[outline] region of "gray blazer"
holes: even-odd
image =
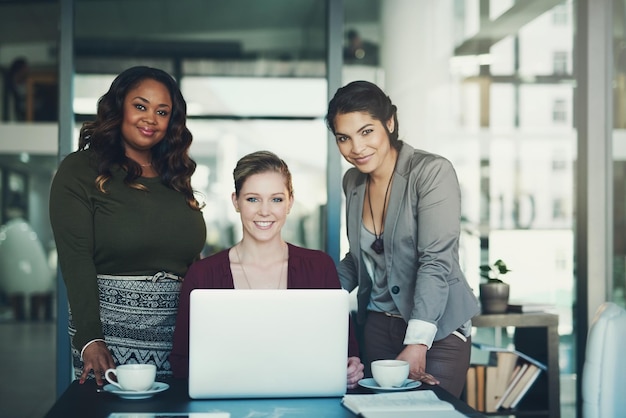
[[[479,304],[460,268],[458,250],[460,229],[461,203],[460,189],[454,168],[448,160],[440,156],[415,149],[404,142],[399,153],[386,216],[383,236],[387,283],[393,300],[405,320],[417,319],[434,324],[437,328],[435,341],[446,337],[479,312]],[[363,206],[367,176],[352,167],[344,176],[343,185],[346,201],[347,232],[349,244],[349,251],[341,262],[338,269],[342,287],[350,291],[359,285],[357,322],[362,323],[365,318],[371,290],[371,280],[363,262],[360,246],[360,240]]]

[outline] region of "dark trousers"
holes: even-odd
[[[471,350],[471,336],[464,341],[454,334],[450,335],[440,340],[433,342],[432,347],[428,350],[426,360],[426,371],[440,381],[440,386],[458,398],[462,392],[466,381],[466,374],[469,366]],[[362,360],[365,366],[365,375],[371,377],[370,365],[371,361],[382,359],[395,359],[405,346],[403,342],[405,337],[407,323],[401,318],[391,317],[381,313],[369,312],[363,329]]]

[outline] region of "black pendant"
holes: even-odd
[[[371,247],[377,254],[382,254],[384,251],[384,245],[382,237],[377,237],[372,244]]]

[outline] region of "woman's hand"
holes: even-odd
[[[426,354],[428,349],[426,345],[420,344],[412,344],[406,346],[403,350],[397,357],[398,360],[404,360],[410,363],[410,367],[409,378],[423,382],[431,385],[435,385],[440,383],[436,378],[425,371],[426,367]]]
[[[359,357],[348,357],[347,378],[347,388],[350,389],[357,387],[358,383],[364,376],[364,366],[361,362]]]
[[[116,367],[115,363],[109,350],[104,341],[95,341],[88,345],[83,352],[83,361],[84,365],[82,373],[80,377],[80,384],[83,384],[87,378],[90,371],[93,369],[94,373],[97,386],[101,386],[105,383],[104,374],[107,369]]]

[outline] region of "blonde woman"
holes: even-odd
[[[195,263],[190,267],[182,288],[173,348],[170,358],[174,371],[174,377],[188,378],[189,326],[189,295],[194,288],[261,289],[340,288],[336,267],[331,257],[321,251],[302,248],[285,242],[280,233],[294,202],[291,174],[284,161],[271,152],[259,151],[245,156],[239,160],[233,174],[235,190],[232,194],[233,207],[240,215],[243,232],[242,240],[230,248]],[[364,368],[359,359],[357,342],[351,335],[348,353],[347,388],[354,388],[362,377]]]

